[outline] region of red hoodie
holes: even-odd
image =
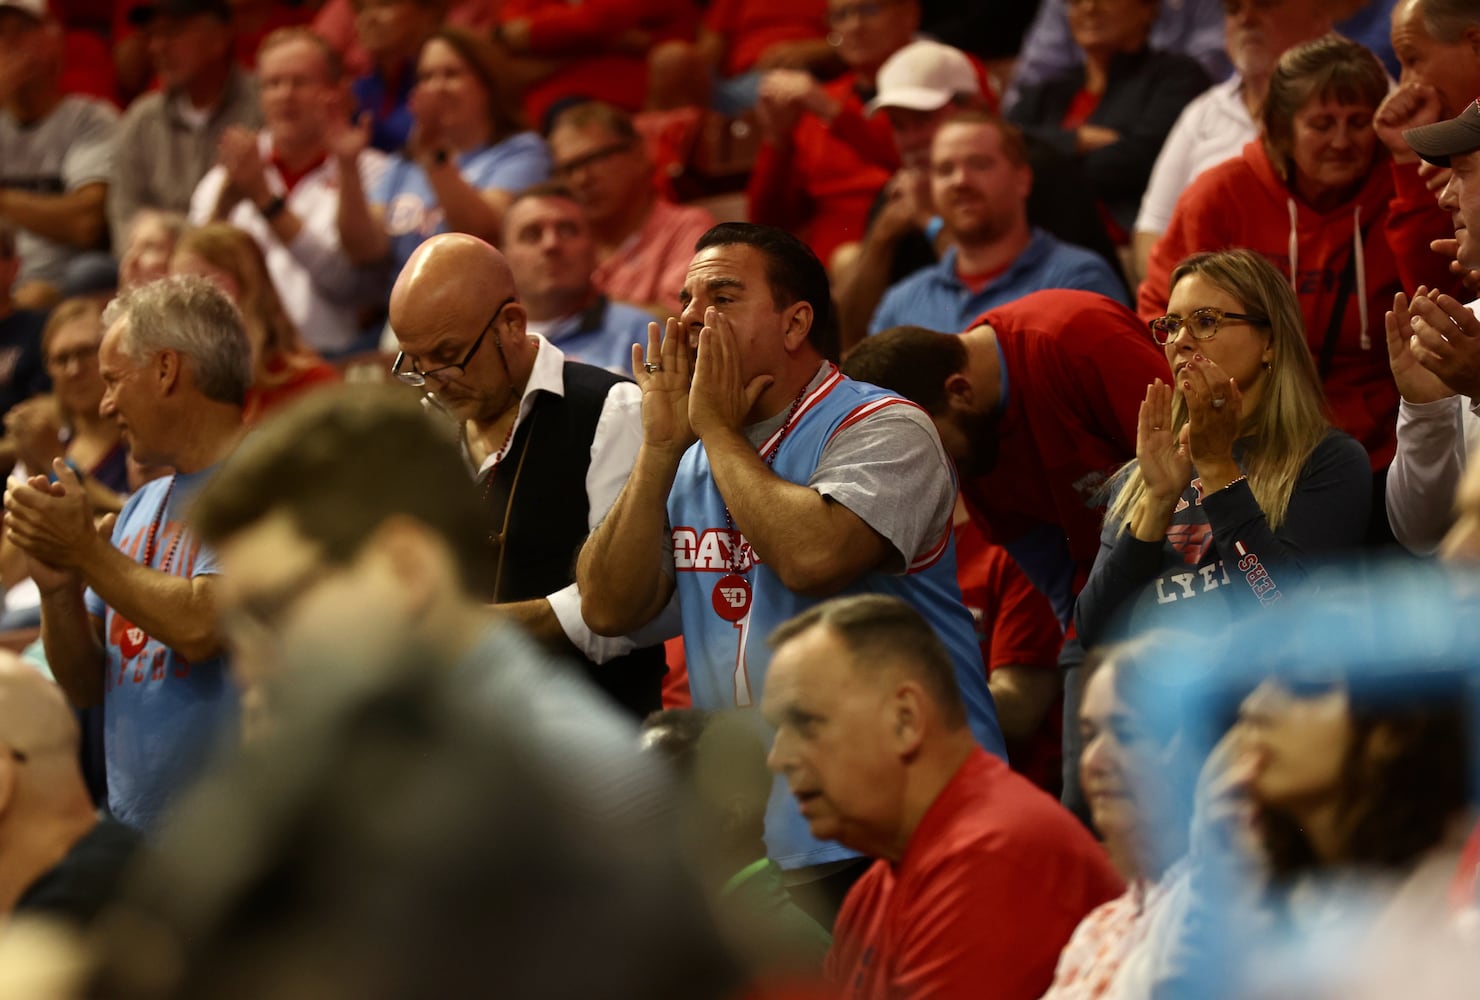
[[[1429,249],[1430,241],[1453,236],[1450,221],[1418,175],[1416,164],[1394,165],[1382,154],[1357,196],[1347,204],[1324,214],[1299,201],[1276,174],[1261,141],[1247,143],[1241,155],[1206,170],[1182,193],[1167,231],[1152,250],[1138,296],[1138,312],[1147,320],[1166,312],[1171,271],[1185,257],[1199,251],[1246,247],[1267,256],[1286,276],[1292,272],[1311,351],[1319,361],[1343,275],[1354,248],[1354,221],[1362,230],[1362,267],[1348,299],[1325,387],[1333,421],[1365,446],[1375,469],[1385,468],[1393,458],[1399,394],[1388,369],[1383,321],[1396,292],[1426,285],[1454,294],[1461,290],[1458,278],[1449,273],[1445,261]]]

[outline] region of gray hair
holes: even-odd
[[[209,400],[241,407],[252,380],[251,348],[240,313],[227,296],[211,281],[197,276],[168,276],[128,292],[109,302],[102,319],[108,329],[121,320],[128,320],[120,348],[136,363],[143,363],[153,353],[169,349],[189,358],[196,387]]]
[[[1447,44],[1459,42],[1466,28],[1480,27],[1480,0],[1420,0],[1419,7],[1426,31],[1437,41]]]

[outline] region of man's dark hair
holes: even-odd
[[[643,722],[642,729],[645,743],[655,750],[672,765],[676,773],[685,779],[692,775],[698,745],[711,720],[711,713],[701,709],[689,708],[676,708],[651,712]]]
[[[933,415],[941,414],[948,407],[944,381],[951,375],[963,372],[967,366],[967,352],[958,335],[947,334],[915,326],[897,326],[866,338],[851,350],[842,363],[841,370],[848,377],[890,390],[917,404]]]
[[[826,628],[846,645],[857,668],[904,666],[924,684],[950,725],[959,727],[967,725],[967,715],[953,663],[939,636],[917,610],[898,598],[880,594],[866,594],[827,600],[783,623],[770,634],[767,644],[774,649],[814,627]]]
[[[812,306],[813,320],[808,339],[812,346],[826,357],[837,357],[837,331],[828,275],[825,267],[810,247],[794,235],[779,228],[751,223],[728,222],[717,224],[700,237],[695,246],[696,253],[712,247],[742,245],[754,248],[766,258],[766,275],[775,308],[779,311],[799,302],[805,302]]]
[[[417,520],[445,542],[457,561],[463,586],[474,591],[488,557],[486,520],[477,499],[471,473],[460,452],[453,427],[432,416],[405,388],[355,385],[320,390],[286,408],[248,437],[198,495],[192,514],[195,529],[207,544],[217,545],[279,510],[288,513],[302,535],[321,546],[327,558],[338,564],[348,563],[387,518],[401,514]]]

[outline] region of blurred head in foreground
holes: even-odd
[[[119,906],[103,920],[97,973],[88,995],[126,998],[314,997],[318,1000],[388,1000],[418,997],[721,997],[734,985],[730,968],[678,862],[662,843],[630,844],[621,829],[595,829],[543,757],[529,752],[531,737],[512,716],[499,726],[468,697],[456,673],[412,665],[370,675],[344,663],[299,676],[269,735],[199,785],[161,835],[157,860],[139,872]]]

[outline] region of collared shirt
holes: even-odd
[[[1062,242],[1044,230],[1035,228],[1030,243],[1008,268],[979,291],[972,292],[957,275],[957,248],[951,247],[936,264],[919,271],[889,288],[870,322],[870,334],[895,326],[907,324],[950,333],[963,333],[972,317],[1035,291],[1059,288],[1101,293],[1122,304],[1128,304],[1126,288],[1102,257],[1085,249]]]
[[[530,331],[538,333],[559,347],[570,359],[629,376],[632,370],[631,351],[633,344],[646,344],[648,324],[656,319],[654,315],[636,307],[609,301],[606,296],[598,296],[591,306],[578,313],[547,322],[528,324]]]
[[[240,200],[227,215],[228,222],[251,235],[262,249],[270,275],[287,312],[308,343],[318,351],[331,354],[347,349],[359,336],[358,308],[380,289],[379,270],[354,266],[341,244],[337,222],[339,199],[339,170],[336,161],[327,159],[311,169],[289,190],[279,169],[270,162],[273,150],[271,136],[265,131],[259,133],[259,145],[269,189],[286,199],[287,206],[301,222],[301,229],[291,244],[283,244],[256,206],[247,199]],[[211,220],[226,182],[225,167],[217,165],[205,175],[191,199],[189,217],[194,226]],[[363,189],[369,190],[383,175],[389,158],[376,149],[362,151],[357,163]]]
[[[152,208],[183,213],[189,212],[191,195],[202,178],[215,165],[221,135],[232,124],[254,129],[262,125],[256,82],[251,76],[233,67],[219,103],[212,110],[204,129],[194,129],[179,116],[172,94],[154,93],[139,97],[125,113],[119,127],[114,176],[109,192],[108,212],[114,248],[126,245],[127,226],[140,208]]]
[[[589,512],[588,529],[593,530],[605,517],[621,491],[633,467],[642,440],[641,392],[633,382],[616,383],[608,394],[593,437],[586,483]],[[599,664],[638,648],[631,639],[596,636],[585,624],[580,613],[581,600],[578,585],[573,583],[546,597],[569,640],[590,659]],[[564,353],[544,338],[534,333],[539,348],[520,402],[515,422],[502,447],[485,459],[478,471],[478,477],[498,464],[534,405],[537,393],[548,392],[563,397],[565,393],[563,378]]]

